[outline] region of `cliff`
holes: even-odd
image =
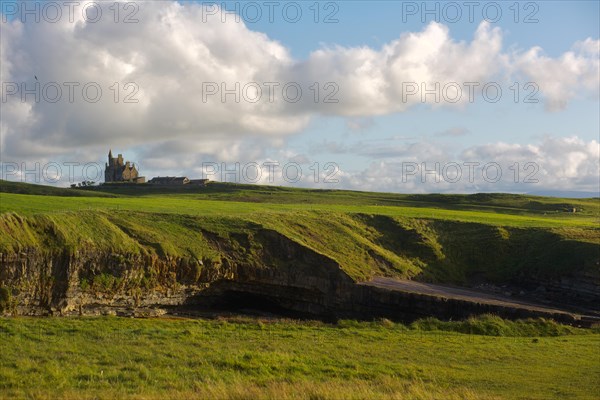
[[[589,308],[597,311],[600,298],[599,247],[595,242],[566,237],[559,230],[494,226],[483,224],[362,214],[344,214],[309,212],[267,217],[262,215],[239,218],[121,212],[81,211],[24,217],[10,212],[0,215],[0,287],[5,296],[0,296],[0,307],[5,315],[68,315],[91,314],[154,315],[168,311],[203,309],[218,307],[236,308],[255,307],[326,318],[387,318],[407,320],[433,315],[443,318],[456,318],[487,312],[509,317],[545,316],[571,322],[575,320],[567,314],[448,299],[416,293],[405,293],[357,284],[377,276],[383,276],[468,285],[489,285],[551,303]]]

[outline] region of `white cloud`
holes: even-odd
[[[547,136],[538,144],[515,144],[499,142],[469,147],[458,152],[452,152],[448,147],[438,146],[425,142],[405,147],[411,151],[398,151],[395,157],[392,147],[386,157],[373,161],[368,168],[360,171],[344,171],[343,186],[355,189],[397,192],[520,192],[524,193],[541,190],[573,190],[599,192],[600,188],[600,143],[595,140],[586,142],[576,137],[561,138]],[[462,174],[458,180],[456,172],[459,168]],[[501,172],[501,176],[496,177],[497,171]]]
[[[555,111],[564,109],[572,98],[583,95],[587,95],[598,99],[600,88],[600,40],[593,40],[589,38],[584,41],[575,43],[572,49],[555,59],[546,56],[540,47],[535,47],[521,54],[515,55],[514,68],[530,80],[536,83],[546,100],[545,104],[548,110]]]
[[[505,61],[505,56],[500,53],[502,42],[500,29],[492,27],[486,22],[481,23],[471,43],[459,42],[452,39],[446,26],[432,22],[420,32],[404,34],[377,50],[366,47],[347,48],[338,46],[314,51],[307,60],[296,67],[292,72],[309,82],[332,81],[339,86],[338,103],[313,104],[312,108],[326,114],[353,116],[371,116],[403,111],[424,101],[433,105],[463,105],[468,102],[467,86],[463,83],[474,82],[487,82],[492,80]],[[425,91],[432,89],[438,92],[438,101],[432,96],[422,96]],[[463,93],[458,99],[454,89],[457,85]],[[448,88],[444,92],[444,86],[449,84]],[[456,98],[456,103],[451,102]]]
[[[174,163],[166,149],[179,154],[176,164],[183,171],[195,171],[202,159],[236,160],[267,159],[267,148],[278,149],[291,134],[302,132],[315,116],[345,116],[349,130],[368,130],[377,124],[376,116],[404,111],[421,102],[420,95],[406,96],[403,84],[413,82],[431,87],[436,83],[501,81],[505,83],[521,75],[538,83],[550,110],[559,110],[582,93],[596,95],[599,84],[598,40],[586,39],[558,58],[547,57],[538,47],[511,55],[502,51],[502,31],[485,22],[480,23],[471,41],[456,41],[446,26],[433,22],[418,32],[408,32],[378,48],[333,46],[316,49],[304,60],[294,60],[286,47],[269,37],[229,18],[223,23],[219,17],[205,19],[201,3],[139,2],[138,24],[115,23],[108,17],[95,24],[84,21],[78,12],[74,24],[63,18],[57,23],[21,23],[18,19],[2,23],[0,71],[2,82],[24,83],[31,89],[39,80],[40,86],[56,81],[63,89],[63,99],[56,103],[45,101],[35,102],[30,94],[23,103],[17,93],[3,102],[0,129],[3,160],[75,158],[96,160],[109,147],[119,146],[121,151],[130,150],[147,164],[167,168]],[[578,150],[558,154],[555,161],[547,155],[556,152],[556,143],[549,139],[538,146],[493,144],[464,150],[478,157],[532,157],[553,167],[544,170],[570,182],[583,173],[594,178],[598,174],[589,158],[597,144],[572,143]],[[264,82],[297,82],[303,90],[303,98],[297,103],[283,102],[279,86],[272,103],[266,91],[258,102],[234,101],[231,94],[222,102],[218,94],[203,102],[203,85],[207,82],[226,83],[228,89],[255,81],[265,90]],[[417,160],[421,156],[444,158],[443,150],[433,144],[416,140],[412,145],[378,149],[336,145],[340,153],[349,151],[378,158],[403,153]],[[346,175],[351,180],[362,179],[375,187],[400,187],[384,172],[395,167],[389,160],[374,166],[381,174]],[[81,88],[87,82],[95,82],[104,90],[100,101],[91,104],[82,98]],[[134,96],[138,103],[124,104],[124,96],[133,91],[122,86],[127,82],[134,82],[139,90]],[[433,95],[425,98],[431,106],[465,107],[467,95],[455,104],[433,102]],[[64,82],[80,82],[75,89],[75,101],[70,104]],[[325,96],[336,91],[336,87],[324,87],[327,82],[335,82],[338,90],[333,97],[339,102],[324,103]],[[320,82],[319,99],[315,102],[311,84]],[[120,83],[119,102],[113,100],[114,82]],[[444,132],[458,137],[463,132],[456,128]],[[113,3],[98,3],[111,15],[105,8]],[[560,159],[569,164],[554,165]],[[2,95],[8,95],[3,84]]]
[[[230,89],[233,82],[261,82],[280,81],[281,70],[289,67],[292,62],[287,49],[259,32],[254,32],[232,19],[225,23],[210,18],[204,24],[201,5],[161,2],[140,2],[139,24],[114,23],[110,17],[93,24],[82,21],[71,23],[65,18],[56,23],[22,23],[18,20],[2,23],[2,82],[25,82],[28,88],[35,88],[34,76],[38,76],[41,88],[49,82],[57,82],[63,91],[63,98],[54,104],[44,100],[43,89],[40,103],[31,94],[23,104],[19,94],[8,97],[2,119],[3,150],[14,156],[33,155],[37,144],[44,148],[39,154],[49,154],[55,144],[57,153],[80,147],[117,142],[127,147],[143,142],[157,142],[166,137],[193,140],[220,137],[223,143],[249,135],[283,135],[301,130],[309,120],[303,113],[290,114],[278,104],[235,102],[231,95],[225,103],[219,100],[203,102],[202,95],[203,82],[228,82]],[[102,90],[102,98],[96,103],[90,103],[82,97],[81,89],[87,82],[96,82]],[[140,90],[132,98],[139,100],[137,104],[124,104],[124,97],[135,89],[122,87],[127,82],[134,82]],[[73,103],[67,101],[68,89],[63,82],[78,82]],[[120,82],[119,102],[114,103],[114,82]],[[105,13],[110,4],[102,3]]]

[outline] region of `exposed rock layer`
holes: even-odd
[[[270,307],[320,318],[349,318],[368,319],[380,317],[409,321],[426,316],[436,316],[442,318],[463,318],[473,314],[494,313],[509,318],[538,316],[551,317],[564,322],[578,324],[578,320],[570,314],[485,304],[479,302],[444,298],[423,294],[394,291],[355,283],[334,260],[318,253],[272,230],[258,230],[253,238],[259,245],[259,254],[248,264],[242,254],[225,240],[215,235],[211,239],[214,245],[229,256],[219,260],[199,260],[187,258],[161,257],[151,254],[119,254],[97,251],[85,251],[50,253],[32,249],[16,254],[1,254],[0,287],[9,288],[10,299],[5,303],[3,313],[15,315],[71,315],[112,313],[128,315],[156,315],[166,310],[189,309],[222,305],[244,307]],[[584,276],[574,276],[554,282],[527,282],[534,286],[544,286],[544,295],[564,297],[567,292],[570,297],[593,305],[600,298],[598,276],[588,273]]]

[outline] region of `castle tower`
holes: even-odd
[[[145,181],[144,177],[140,177],[136,165],[128,161],[125,162],[121,153],[117,157],[113,157],[112,150],[110,148],[108,155],[108,162],[105,167],[105,182],[131,182],[142,183]]]

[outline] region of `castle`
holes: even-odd
[[[108,163],[106,163],[105,172],[105,183],[114,182],[120,182],[141,183],[145,183],[145,177],[140,177],[136,166],[128,161],[124,162],[122,154],[118,154],[116,158],[112,156],[112,150],[110,150],[108,156]]]
[[[145,178],[140,176],[135,164],[129,162],[125,162],[121,153],[116,158],[112,156],[112,150],[110,150],[108,156],[108,162],[105,167],[105,183],[130,183],[141,184],[146,183]],[[154,177],[146,184],[154,186],[178,186],[185,185],[190,187],[199,186],[205,186],[210,181],[207,179],[190,179],[186,177],[170,177]]]

